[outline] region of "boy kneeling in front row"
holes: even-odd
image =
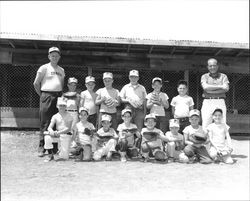
[[[180,124],[179,123],[179,119],[170,119],[169,121],[169,125],[170,131],[167,131],[165,135],[166,137],[167,142],[165,146],[165,149],[167,153],[168,157],[168,162],[173,162],[177,161],[182,163],[186,163],[189,161],[187,156],[184,154],[183,149],[185,147],[184,143],[184,139],[183,135],[179,133]]]
[[[145,116],[145,123],[146,127],[142,129],[141,133],[142,139],[141,146],[142,162],[147,162],[149,158],[149,154],[151,153],[157,161],[164,161],[168,158],[163,150],[163,144],[162,140],[166,140],[164,135],[162,131],[159,129],[155,128],[156,122],[156,116],[152,113]]]
[[[60,142],[60,150],[59,155],[60,159],[64,159],[65,160],[69,158],[69,149],[71,140],[71,136],[72,134],[70,132],[73,120],[72,116],[66,111],[66,104],[67,106],[66,100],[62,97],[57,98],[57,103],[58,113],[52,116],[50,124],[47,132],[44,132],[45,136],[44,135],[45,143],[44,148],[48,150],[49,154],[47,159],[44,160],[44,162],[48,162],[54,159],[54,155],[56,154],[56,150],[58,146],[58,142]],[[57,127],[55,131],[53,130],[54,126]]]
[[[187,126],[183,131],[184,134],[186,147],[184,148],[184,152],[189,158],[190,162],[195,162],[197,161],[203,164],[208,164],[213,162],[205,146],[205,145],[209,143],[209,139],[207,135],[203,129],[199,124],[200,118],[200,114],[199,110],[195,109],[190,111],[189,116],[189,120],[191,124],[192,125]]]
[[[106,156],[106,160],[108,161],[112,160],[112,154],[117,151],[116,150],[115,148],[117,144],[118,135],[117,135],[115,130],[109,126],[111,126],[111,116],[106,114],[103,114],[101,118],[101,122],[102,128],[100,128],[97,132],[95,136],[96,139],[94,140],[97,142],[96,147],[96,151],[94,152],[93,159],[96,160],[101,160],[103,156]]]
[[[119,137],[117,147],[115,147],[119,150],[121,157],[121,162],[126,162],[128,157],[130,158],[138,156],[139,151],[139,147],[138,145],[140,142],[141,137],[136,125],[132,123],[131,124],[132,116],[132,110],[128,109],[124,109],[123,111],[122,109],[122,118],[124,122],[123,123],[119,125],[117,129],[119,133],[118,132]]]
[[[92,158],[92,141],[95,128],[93,124],[87,121],[89,115],[89,111],[87,108],[81,107],[79,109],[79,115],[80,121],[78,122],[73,130],[76,137],[76,143],[80,151],[79,158],[75,160],[77,161],[90,161]]]

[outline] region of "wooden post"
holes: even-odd
[[[184,80],[186,80],[188,84],[188,90],[189,88],[189,70],[185,70],[184,73]]]
[[[88,65],[88,75],[91,76],[92,76],[92,67],[89,67]]]

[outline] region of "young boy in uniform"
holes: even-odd
[[[155,128],[156,122],[156,116],[152,113],[145,116],[145,123],[146,127],[143,128],[141,132],[142,139],[141,146],[142,161],[145,162],[147,162],[149,158],[149,154],[150,154],[154,156],[155,160],[159,161],[163,161],[166,159],[166,155],[164,151],[163,150],[163,141],[167,141],[167,140],[163,133],[160,129]]]
[[[125,85],[120,92],[121,101],[125,104],[125,108],[128,108],[132,110],[132,122],[136,124],[137,126],[139,131],[141,131],[143,124],[144,118],[146,114],[146,97],[147,95],[145,87],[138,83],[139,77],[139,72],[136,70],[131,70],[129,73],[129,77],[130,83]]]
[[[57,150],[58,144],[58,138],[61,145],[60,149],[59,156],[64,159],[68,159],[69,149],[71,138],[71,133],[70,133],[72,125],[73,119],[71,115],[66,111],[66,107],[67,105],[66,101],[63,97],[59,97],[57,101],[57,103],[58,113],[52,116],[50,124],[49,123],[48,131],[45,136],[45,149],[48,149],[49,155],[47,159],[45,159],[45,162],[48,162],[54,159],[54,154],[56,154],[57,153],[53,150]],[[56,127],[56,130],[53,130],[54,126]]]
[[[189,125],[189,111],[192,110],[194,105],[193,98],[187,95],[188,87],[187,87],[188,85],[186,81],[182,80],[181,79],[178,83],[177,88],[179,95],[175,96],[172,100],[171,103],[172,109],[172,113],[175,119],[179,119],[180,125],[179,133],[183,134],[183,129],[187,126]]]
[[[97,96],[98,95],[94,92],[95,84],[95,78],[92,76],[87,76],[85,79],[85,85],[87,89],[87,90],[81,92],[80,97],[81,95],[80,105],[81,107],[88,108],[89,110],[89,112],[88,121],[94,125],[96,128],[97,124],[97,120],[96,122],[97,116],[97,108],[95,103]]]
[[[112,160],[112,156],[113,152],[117,152],[115,148],[117,144],[118,135],[117,135],[115,130],[109,126],[111,126],[111,118],[113,118],[109,115],[105,114],[101,116],[101,122],[102,128],[99,129],[96,134],[96,142],[97,140],[96,151],[94,152],[93,159],[96,160],[102,160],[100,159],[104,156],[106,156],[106,160],[108,161]]]
[[[165,146],[168,157],[168,162],[172,162],[177,161],[185,163],[189,162],[188,161],[188,157],[183,153],[184,143],[184,137],[178,132],[179,130],[179,120],[177,119],[170,119],[169,121],[169,125],[170,131],[166,132],[165,137],[166,135],[167,142],[166,146]]]
[[[110,126],[116,130],[118,125],[117,120],[117,111],[116,107],[120,105],[119,92],[118,90],[113,88],[112,86],[113,82],[113,74],[109,72],[105,72],[104,74],[103,72],[103,80],[105,87],[97,90],[97,92],[96,105],[100,105],[100,110],[98,128],[102,127],[101,126],[101,117],[103,114],[107,114],[111,116],[112,118],[112,126]]]
[[[132,111],[129,109],[123,109],[121,115],[122,113],[122,117],[123,123],[118,126],[117,131],[119,132],[118,135],[119,136],[117,148],[120,152],[122,162],[127,162],[126,155],[131,158],[137,156],[139,152],[138,147],[136,147],[136,140],[139,140],[140,138],[140,134],[135,124],[131,123],[132,115]]]
[[[66,111],[73,117],[73,119],[71,131],[73,133],[73,129],[78,121],[79,121],[78,113],[80,101],[80,95],[76,92],[76,88],[78,83],[78,80],[74,77],[70,77],[68,80],[67,88],[68,86],[68,92],[65,92],[63,95],[64,98],[66,99],[67,103]],[[71,147],[75,147],[76,145],[75,141],[75,137],[73,134],[72,139],[72,142]]]
[[[216,160],[221,161],[227,164],[231,164],[234,163],[234,162],[231,156],[231,152],[233,151],[231,140],[231,138],[229,134],[229,126],[222,121],[223,117],[223,113],[222,109],[216,108],[218,109],[215,109],[212,115],[213,117],[213,123],[208,126],[207,129],[211,145],[209,152],[210,156],[216,161]]]
[[[78,159],[75,161],[90,161],[92,156],[92,138],[95,128],[93,124],[87,121],[88,117],[88,109],[80,106],[79,111],[80,122],[77,123],[75,128],[74,131],[76,138],[76,142],[77,144],[80,148],[80,155]]]
[[[205,146],[209,141],[207,137],[207,135],[203,129],[199,124],[200,118],[200,114],[199,110],[195,109],[190,111],[189,116],[189,120],[191,124],[192,125],[187,126],[183,131],[185,140],[186,147],[184,148],[184,152],[186,156],[190,159],[190,162],[194,162],[196,157],[202,164],[208,164],[213,162],[209,155]]]
[[[167,129],[168,123],[167,125],[168,120],[165,113],[165,109],[167,109],[169,108],[169,104],[168,99],[169,99],[167,94],[163,92],[161,92],[162,84],[162,79],[158,77],[155,77],[152,81],[152,87],[154,90],[146,96],[147,102],[147,108],[150,109],[150,113],[154,113],[157,119],[157,122],[156,127],[160,129],[164,134],[167,130]]]

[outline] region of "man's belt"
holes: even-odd
[[[61,95],[62,92],[60,91],[40,91],[42,92],[51,94],[56,95]]]
[[[204,99],[225,99],[225,97],[204,97]]]
[[[68,109],[65,111],[73,112],[77,112],[77,110],[72,110]]]

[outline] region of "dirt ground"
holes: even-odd
[[[76,162],[72,159],[65,161],[44,163],[42,158],[37,157],[37,147],[38,137],[35,131],[28,132],[14,131],[1,131],[1,200],[5,201],[50,200],[58,201],[69,200],[249,200],[249,141],[249,137],[243,138],[236,137],[232,142],[234,147],[233,157],[236,163],[232,165],[218,164],[203,165],[201,164],[188,164],[170,163],[166,164],[148,163],[144,163],[137,161],[129,161],[123,164],[119,161],[101,162]]]

